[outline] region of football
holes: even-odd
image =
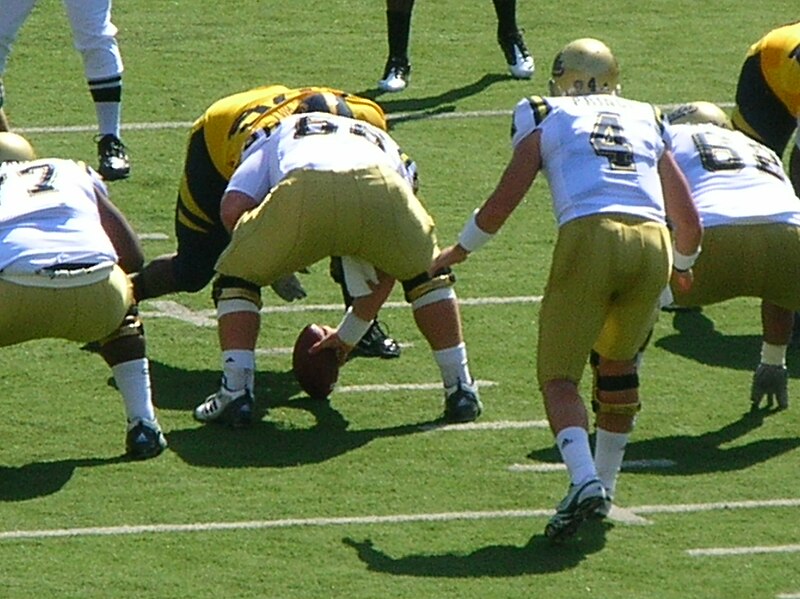
[[[306,326],[299,334],[294,345],[292,362],[294,375],[300,386],[312,399],[326,399],[332,391],[338,379],[339,366],[336,354],[333,349],[326,349],[311,355],[308,350],[318,341],[325,336],[325,331],[321,326],[312,323]]]

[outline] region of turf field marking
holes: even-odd
[[[455,424],[432,424],[421,426],[420,429],[426,431],[442,431],[446,432],[475,430],[479,431],[488,430],[507,430],[530,429],[546,429],[550,427],[546,420],[536,420],[534,421],[500,421],[478,422]]]
[[[434,383],[415,383],[393,384],[386,383],[384,384],[373,384],[355,385],[336,387],[334,393],[338,394],[343,393],[357,393],[372,392],[417,390],[421,391],[438,390],[443,389],[441,381]],[[489,387],[497,385],[495,381],[477,380],[479,387]]]
[[[142,306],[141,315],[146,318],[172,318],[202,327],[216,327],[216,311],[212,309],[193,310],[177,302],[169,300],[149,300]],[[280,313],[326,312],[330,311],[342,312],[343,305],[339,303],[333,304],[292,304],[273,306],[264,306],[261,310],[261,314]],[[542,296],[510,296],[504,297],[467,298],[459,299],[460,306],[472,306],[518,304],[535,304],[541,302]],[[392,301],[386,303],[382,308],[395,309],[399,308],[408,309],[407,302]]]
[[[648,505],[640,506],[634,510],[638,513],[651,514],[696,512],[707,511],[713,511],[731,509],[755,509],[785,507],[800,507],[800,499],[775,499],[773,500],[762,500],[721,502],[694,504]]]
[[[748,546],[732,547],[702,548],[686,550],[686,553],[694,557],[720,557],[744,555],[781,553],[796,553],[800,552],[800,544],[791,544],[787,545],[767,546]]]
[[[667,459],[650,459],[648,460],[627,460],[622,463],[622,470],[661,469],[667,469],[675,466],[677,462]],[[538,473],[560,471],[566,470],[566,466],[562,463],[551,463],[538,462],[531,464],[513,464],[507,468],[512,472],[534,472]]]
[[[26,530],[0,531],[0,541],[73,537],[134,535],[152,533],[176,533],[287,528],[294,527],[321,527],[353,525],[395,524],[425,522],[440,522],[522,518],[546,518],[553,514],[553,509],[535,509],[529,510],[477,511],[387,515],[323,518],[288,518],[284,519],[180,524],[157,524]],[[650,513],[683,513],[703,511],[738,509],[760,509],[766,507],[800,507],[800,499],[780,499],[776,500],[697,504],[658,505],[627,508],[633,514]]]
[[[775,599],[800,599],[800,592],[796,593],[782,593],[777,595]]]
[[[268,356],[273,355],[289,355],[293,353],[293,347],[272,347],[270,348],[256,348],[255,353],[258,355]],[[409,342],[408,343],[402,342],[398,344],[401,349],[406,349],[413,348],[416,344]]]
[[[387,121],[432,120],[443,120],[498,117],[509,117],[512,113],[511,109],[493,110],[462,111],[443,113],[395,113],[387,115]],[[181,129],[189,130],[193,124],[193,121],[164,121],[157,122],[123,123],[122,130],[127,131],[158,130]],[[83,133],[96,131],[96,125],[75,125],[73,126],[40,126],[22,127],[15,130],[21,134],[36,133]],[[660,106],[665,110],[672,110],[682,103],[670,103]],[[715,103],[722,108],[731,108],[735,105],[730,102]]]

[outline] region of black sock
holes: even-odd
[[[498,37],[504,37],[516,33],[518,29],[516,19],[516,0],[493,0],[495,10],[497,18],[497,31]]]
[[[386,10],[389,57],[403,59],[408,62],[408,50],[410,34],[411,12],[401,12]]]

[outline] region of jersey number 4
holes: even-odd
[[[633,149],[631,144],[625,136],[622,126],[619,121],[619,116],[612,113],[599,113],[595,122],[593,130],[590,136],[590,142],[596,154],[607,159],[611,169],[631,171],[635,170]]]

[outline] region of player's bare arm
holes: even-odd
[[[686,292],[691,286],[692,278],[691,267],[700,252],[700,246],[702,238],[702,226],[699,214],[693,201],[688,183],[683,173],[677,165],[670,151],[665,151],[658,165],[664,195],[666,214],[673,228],[673,232],[675,252],[675,261],[673,275],[676,279],[676,283]]]
[[[104,189],[95,186],[95,195],[102,226],[109,237],[119,258],[119,266],[127,273],[135,273],[141,269],[144,263],[144,254],[138,237],[133,228],[119,209],[109,199]]]
[[[518,144],[494,191],[484,203],[470,218],[463,230],[458,243],[443,250],[434,260],[429,270],[431,274],[464,261],[471,252],[477,249],[499,230],[527,193],[541,167],[540,132],[534,132]]]

